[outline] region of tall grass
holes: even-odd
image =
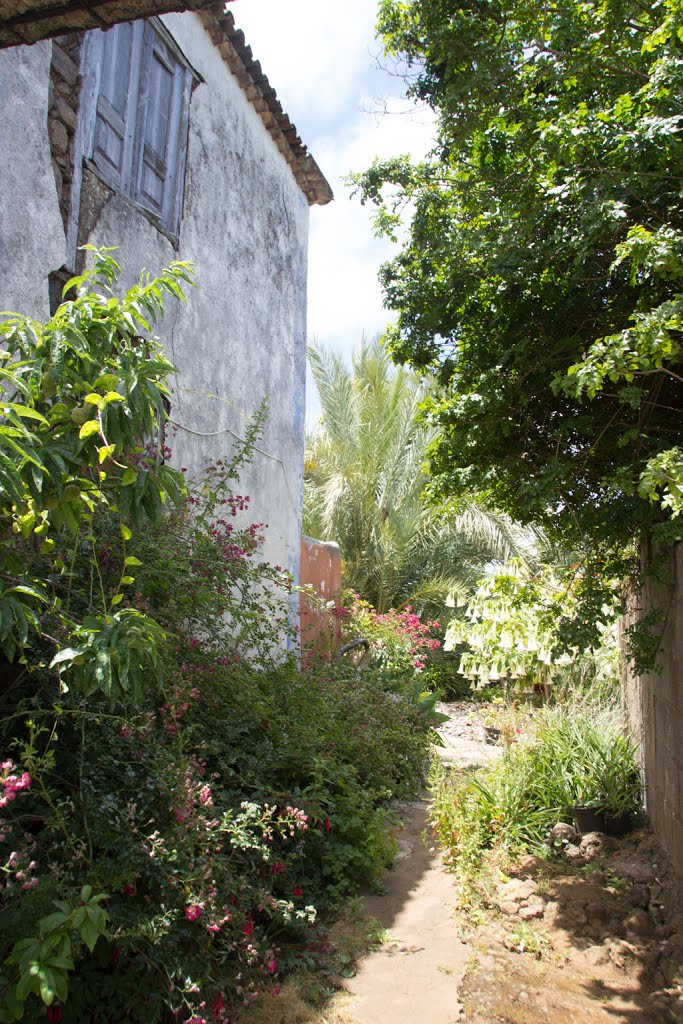
[[[588,805],[614,813],[637,813],[640,807],[640,782],[634,743],[624,730],[618,708],[610,703],[592,705],[584,699],[570,704],[539,710],[529,734],[512,744],[495,767],[470,775],[455,774],[436,764],[431,775],[432,802],[431,823],[461,882],[476,876],[486,851],[493,849],[510,853],[539,849],[545,842],[553,823],[573,820],[573,806]]]

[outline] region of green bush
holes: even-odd
[[[640,780],[633,743],[620,727],[617,712],[608,708],[579,711],[575,708],[557,708],[541,711],[530,737],[519,736],[504,753],[499,763],[492,768],[473,775],[457,776],[438,766],[433,770],[431,783],[433,793],[432,824],[456,872],[462,879],[471,881],[476,875],[486,851],[494,849],[513,853],[542,847],[553,824],[559,821],[573,821],[573,806],[587,805],[616,814],[637,815],[640,811]]]
[[[228,1021],[232,1008],[277,985],[297,946],[316,940],[319,915],[360,882],[375,878],[393,854],[389,801],[414,795],[422,783],[429,744],[429,723],[411,687],[388,688],[382,674],[322,663],[300,673],[293,650],[292,583],[286,571],[260,561],[263,527],[248,520],[249,498],[235,491],[241,465],[249,459],[265,417],[261,409],[240,448],[186,487],[174,473],[176,503],[137,511],[138,518],[124,516],[115,490],[81,509],[79,519],[50,522],[50,546],[10,529],[13,512],[5,514],[5,553],[23,580],[37,580],[49,598],[17,650],[7,646],[0,735],[0,892],[0,1022],[55,1020],[70,1024]],[[126,461],[118,488],[153,488],[165,452],[143,440],[114,454]],[[85,294],[77,307],[56,317],[82,316],[90,299]],[[110,406],[99,410],[106,425]]]

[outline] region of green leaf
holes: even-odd
[[[134,556],[127,556],[124,560],[124,566],[137,567],[141,566],[142,562]]]
[[[79,439],[84,439],[94,434],[99,433],[100,429],[99,421],[95,419],[93,420],[89,420],[84,423],[80,429],[79,434]]]
[[[125,487],[134,484],[138,478],[138,474],[136,470],[129,466],[125,471],[122,477],[121,482],[121,486]]]
[[[114,606],[118,605],[123,600],[124,596],[123,594],[119,593],[114,596],[111,601],[111,605]]]
[[[125,524],[121,524],[121,535],[124,541],[129,541],[132,537],[132,532]]]

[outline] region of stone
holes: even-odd
[[[527,906],[520,907],[519,916],[522,920],[530,920],[543,917],[545,909],[545,905],[541,903],[532,903]]]
[[[53,42],[52,53],[52,66],[65,81],[72,87],[77,84],[79,77],[79,67],[70,56],[66,53],[62,47]]]
[[[63,182],[61,169],[55,160],[53,159],[52,163],[53,171],[55,178],[55,184],[58,196],[62,195]]]
[[[527,855],[517,862],[515,870],[523,877],[535,877],[539,872],[548,862],[541,857],[532,855]]]
[[[50,142],[52,147],[56,154],[63,155],[67,153],[69,140],[67,130],[63,123],[53,117],[49,123],[48,130]]]
[[[609,865],[618,877],[627,879],[635,883],[643,883],[648,884],[656,881],[656,873],[654,867],[638,854],[617,854],[609,859]]]
[[[506,914],[510,916],[516,915],[519,910],[519,904],[512,900],[504,900],[498,905],[501,912]]]
[[[59,119],[69,128],[74,132],[76,128],[76,115],[71,106],[67,103],[63,97],[58,97],[56,103],[56,113]]]
[[[549,834],[549,841],[552,843],[559,843],[566,844],[573,843],[577,836],[576,830],[570,825],[566,823],[560,822],[553,826]]]
[[[585,950],[583,955],[589,964],[593,966],[598,966],[603,965],[609,962],[609,955],[606,949],[601,945],[596,944]]]
[[[537,885],[535,881],[531,879],[524,879],[514,878],[500,886],[500,892],[503,899],[520,901],[527,900],[537,892]]]
[[[622,922],[626,931],[642,937],[652,936],[653,931],[653,925],[649,916],[645,910],[639,909],[634,909]]]
[[[579,845],[580,853],[588,863],[608,851],[608,838],[602,833],[594,832],[584,834]]]
[[[564,855],[570,863],[580,866],[586,863],[586,861],[579,846],[570,842],[563,850]]]

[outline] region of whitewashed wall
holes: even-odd
[[[183,217],[177,246],[154,226],[128,198],[101,187],[83,196],[81,213],[89,228],[85,240],[97,246],[118,246],[127,286],[145,269],[154,274],[175,258],[197,263],[197,288],[189,291],[187,306],[171,305],[159,332],[178,371],[171,415],[181,425],[171,442],[176,465],[187,467],[191,476],[234,450],[234,435],[243,436],[248,419],[265,399],[269,407],[269,420],[252,463],[244,472],[239,491],[251,497],[250,519],[268,524],[265,557],[289,569],[298,580],[303,472],[308,204],[289,167],[216,49],[197,14],[164,15],[163,21],[202,80],[192,94]],[[13,307],[39,315],[47,313],[47,274],[64,262],[64,238],[50,162],[47,132],[47,101],[50,43],[0,53],[0,142],[4,155],[19,150],[17,164],[6,160],[0,207],[0,308]],[[21,99],[15,96],[17,73],[27,78]]]
[[[0,62],[0,153],[2,157],[2,169],[0,173],[0,310],[21,312],[42,320],[49,315],[48,274],[63,265],[65,257],[65,238],[51,162],[47,121],[49,78],[52,44],[49,40],[30,47],[18,47],[2,51]]]

